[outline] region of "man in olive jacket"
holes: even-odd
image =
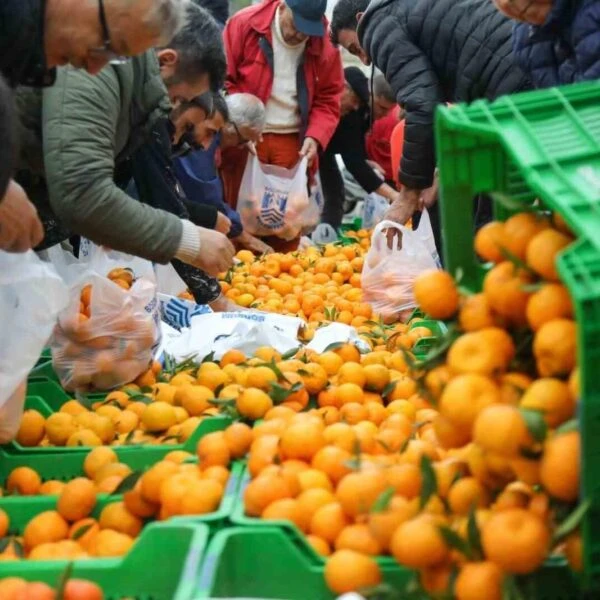
[[[93,77],[82,71],[69,68],[59,69],[55,85],[39,94],[30,91],[22,92],[19,98],[23,134],[22,167],[18,177],[37,206],[46,227],[45,248],[75,234],[83,236],[98,244],[164,264],[175,258],[213,274],[229,268],[234,250],[225,236],[217,232],[198,227],[188,220],[137,201],[121,191],[130,177],[130,158],[148,139],[157,122],[169,115],[172,106],[200,95],[223,80],[225,65],[218,27],[206,12],[193,5],[187,5],[187,23],[166,48],[150,51],[123,64],[109,66]],[[43,151],[38,144],[43,138]]]
[[[148,49],[171,40],[183,23],[184,9],[180,0],[100,0],[87,2],[73,2],[69,0],[1,0],[0,5],[0,73],[11,88],[21,85],[40,87],[52,85],[56,75],[56,67],[68,63],[94,74],[120,55],[136,55]],[[0,250],[22,252],[39,244],[45,234],[36,210],[21,187],[12,179],[14,158],[18,151],[18,136],[5,133],[15,125],[1,125],[3,146],[0,161],[11,178],[0,178]],[[0,118],[13,107],[12,93],[3,83],[0,87]]]

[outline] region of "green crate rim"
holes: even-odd
[[[216,511],[205,515],[175,517],[171,520],[185,522],[189,520],[208,524],[212,526],[220,526],[225,524],[233,512],[237,498],[239,488],[244,472],[244,464],[239,461],[234,461],[231,466],[230,474],[221,503]],[[18,510],[26,507],[32,509],[36,507],[41,511],[54,509],[57,501],[57,496],[1,496],[0,501],[0,509],[9,510]],[[70,463],[71,470],[65,472],[65,479],[84,476],[82,468],[77,469],[78,459],[83,466],[84,455],[64,457],[63,463]],[[115,502],[122,500],[122,494],[98,494],[99,503]],[[39,472],[43,480],[46,480],[43,469],[32,460],[25,463]],[[0,464],[5,463],[8,456],[0,450]],[[145,465],[144,471],[153,465],[156,461],[150,461]],[[126,462],[133,457],[129,456],[123,459],[124,464],[131,465]],[[14,461],[15,466],[24,466],[21,461]],[[0,474],[7,475],[6,469]],[[133,470],[143,470],[139,468]]]
[[[65,560],[35,561],[23,560],[0,563],[0,578],[9,577],[20,577],[29,581],[44,581],[54,586],[69,564],[73,565],[72,577],[84,578],[102,585],[105,580],[110,580],[115,587],[122,585],[118,580],[127,572],[135,574],[135,581],[130,583],[130,588],[117,592],[118,596],[153,598],[153,600],[190,600],[193,596],[210,536],[209,528],[206,524],[171,520],[148,524],[131,551],[126,556],[116,558],[85,559],[73,561]],[[162,551],[160,577],[171,577],[172,584],[168,586],[170,590],[164,594],[156,595],[156,588],[153,582],[152,570],[148,570],[144,554],[150,547],[176,543],[172,534],[189,533],[189,540],[187,547],[181,548],[179,554],[185,555],[181,564],[176,563],[168,565],[172,552]]]

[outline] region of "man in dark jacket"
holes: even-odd
[[[535,0],[529,4],[538,7],[537,11],[530,15],[526,14],[518,15],[518,19],[525,22],[515,24],[513,31],[513,49],[517,63],[532,79],[535,86],[542,88],[600,79],[600,0],[555,0],[551,5]],[[548,9],[544,20],[539,23],[544,8]]]
[[[322,153],[320,161],[320,174],[324,200],[324,206],[322,221],[337,229],[341,226],[343,215],[343,204],[345,193],[344,182],[336,161],[336,154],[341,155],[346,168],[367,194],[375,192],[393,202],[400,194],[384,181],[383,176],[377,173],[369,163],[365,143],[365,137],[369,128],[370,116],[370,99],[368,80],[358,67],[348,67],[344,70],[345,86],[341,101],[341,120],[325,152]]]
[[[105,64],[121,55],[131,55],[142,52],[156,44],[171,39],[183,22],[183,8],[178,0],[136,0],[126,3],[110,0],[100,0],[97,6],[92,2],[71,3],[64,0],[4,0],[0,4],[0,71],[11,85],[45,86],[54,83],[57,65],[70,63],[78,67],[84,67],[91,73],[97,73]],[[11,179],[0,186],[0,249],[12,251],[24,251],[38,244],[43,236],[43,229],[35,209],[20,186]],[[2,135],[4,152],[16,156],[16,136]],[[12,105],[12,96],[3,84],[0,88],[0,103],[5,108]],[[2,161],[5,168],[14,161]]]
[[[402,195],[390,208],[387,218],[404,224],[420,206],[422,191],[432,185],[435,166],[433,121],[436,105],[449,102],[469,102],[479,98],[493,99],[499,96],[527,89],[529,80],[514,64],[511,52],[511,22],[498,12],[489,0],[372,0],[340,0],[334,9],[331,27],[331,39],[359,57],[366,64],[374,63],[385,75],[406,115],[404,146],[399,178],[403,186]]]

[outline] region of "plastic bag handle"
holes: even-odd
[[[308,160],[306,157],[302,157],[295,165],[287,170],[292,171],[296,169],[301,170],[301,167],[305,172],[308,168]],[[251,166],[257,166],[262,172],[263,163],[259,160],[258,156],[251,153],[249,153],[249,160],[256,164]]]
[[[413,232],[409,228],[396,222],[388,220],[384,220],[377,225],[374,230],[372,236],[372,244],[379,252],[387,250],[389,254],[395,252],[395,248],[389,248],[387,244],[387,237],[383,235],[384,230],[395,229],[402,235]],[[383,248],[381,248],[381,239],[386,239]]]

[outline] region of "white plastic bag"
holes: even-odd
[[[254,311],[240,311],[199,315],[192,317],[190,329],[184,329],[179,337],[169,340],[165,345],[165,352],[180,361],[193,356],[197,361],[214,352],[214,358],[218,360],[230,349],[238,349],[250,357],[258,347],[267,346],[272,347],[282,354],[300,346],[297,338],[299,330],[305,323],[297,317]]]
[[[320,223],[316,228],[311,237],[312,241],[316,244],[322,245],[338,241],[339,237],[336,231],[330,224],[326,223]]]
[[[307,185],[307,162],[304,157],[293,169],[261,164],[256,156],[250,154],[242,180],[238,200],[237,209],[240,214],[244,229],[250,234],[261,237],[276,236],[289,241],[298,237],[305,228],[310,228],[318,223],[320,213],[315,196],[309,196]]]
[[[435,239],[428,211],[425,208],[422,213],[418,228],[415,230],[421,240],[429,250],[436,263],[437,267],[441,270],[442,265],[438,250],[436,246]]]
[[[364,263],[361,281],[364,300],[370,303],[375,313],[379,314],[386,318],[399,315],[416,307],[413,291],[414,279],[424,271],[438,268],[435,258],[419,233],[392,221],[383,221],[376,226],[372,236],[372,244]],[[388,247],[386,231],[390,229],[396,229],[401,235],[401,249],[395,243],[392,249]],[[395,242],[399,242],[399,237],[395,237]]]
[[[29,372],[35,364],[52,333],[58,313],[66,306],[68,299],[67,287],[51,265],[44,263],[31,251],[21,254],[8,253],[0,251],[0,367],[0,442],[10,441],[18,429],[24,401],[24,383]]]
[[[53,366],[63,385],[67,390],[108,389],[130,382],[149,367],[155,349],[160,341],[160,308],[157,296],[157,284],[152,264],[146,260],[86,244],[84,253],[80,260],[69,257],[63,250],[51,248],[49,256],[69,286],[69,304],[60,314],[51,344],[52,350]],[[123,269],[132,274],[133,280],[128,290],[108,277],[113,269]],[[91,292],[89,305],[85,304],[84,288]]]
[[[365,197],[363,205],[362,226],[365,229],[372,229],[382,220],[390,206],[389,202],[386,198],[374,192]]]

